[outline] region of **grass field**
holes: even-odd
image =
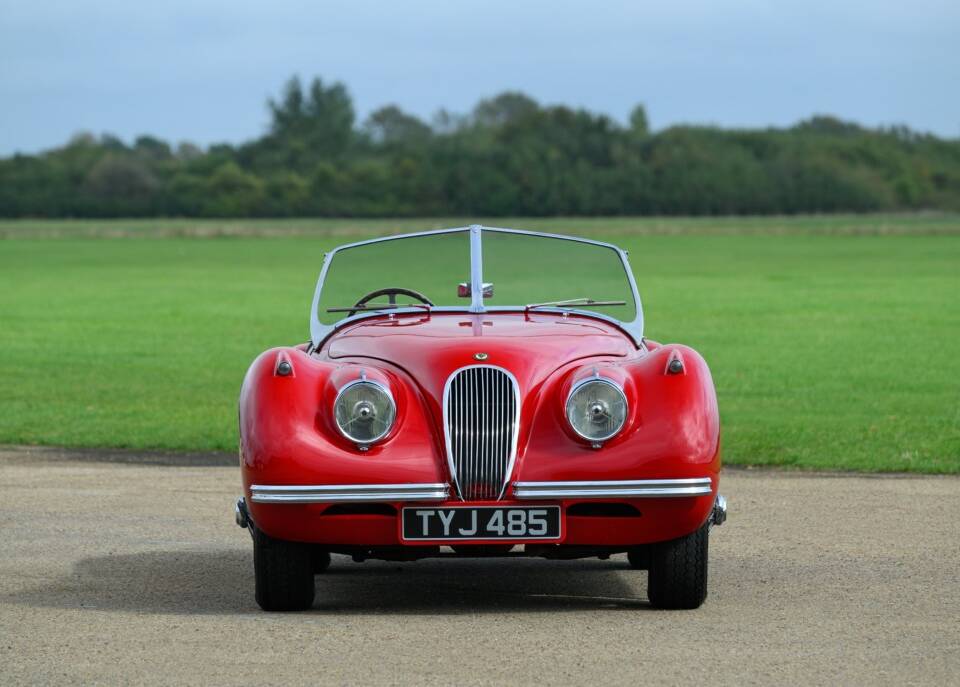
[[[960,235],[960,215],[936,212],[906,214],[842,214],[795,216],[710,217],[517,218],[437,218],[415,219],[299,219],[205,220],[181,219],[63,220],[0,220],[0,239],[73,238],[190,238],[323,236],[352,238],[458,226],[473,222],[496,227],[520,227],[531,230],[603,237],[692,234],[711,235]]]
[[[721,405],[726,462],[877,471],[960,472],[960,217],[947,215],[721,219],[499,220],[494,224],[609,237],[629,250],[644,302],[648,336],[661,341],[681,341],[700,349],[712,367]],[[323,251],[351,237],[465,222],[430,220],[418,221],[221,221],[0,222],[0,361],[0,443],[231,451],[236,445],[236,396],[246,366],[264,347],[307,340],[309,303]]]

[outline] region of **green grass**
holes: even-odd
[[[532,230],[583,235],[620,236],[693,234],[722,235],[960,235],[960,214],[936,212],[906,214],[848,214],[729,217],[500,218],[352,219],[183,219],[59,220],[0,220],[0,238],[107,238],[240,237],[244,236],[273,237],[278,236],[357,237],[460,226],[471,222],[497,227],[520,227]]]
[[[722,411],[725,460],[729,463],[879,471],[960,472],[960,240],[956,216],[767,218],[770,234],[762,233],[763,219],[663,220],[502,220],[496,224],[607,236],[629,250],[643,299],[649,338],[688,343],[703,352],[714,374]],[[236,445],[236,396],[247,364],[265,347],[306,340],[310,299],[323,251],[350,236],[463,222],[295,221],[274,223],[282,237],[168,238],[162,221],[0,224],[0,235],[21,237],[0,242],[0,443],[231,451]],[[204,234],[219,222],[178,221],[184,235]],[[238,233],[262,234],[268,222],[231,223]],[[140,240],[93,240],[89,237],[132,234]]]

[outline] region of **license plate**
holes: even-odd
[[[404,540],[504,540],[559,539],[561,535],[560,506],[514,507],[478,506],[441,508],[421,507],[410,507],[402,509],[402,535]]]

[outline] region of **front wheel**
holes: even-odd
[[[256,602],[264,611],[295,611],[309,609],[313,603],[315,594],[314,571],[329,564],[329,555],[323,560],[318,561],[316,553],[309,545],[274,539],[255,529],[253,540]]]
[[[661,609],[694,609],[701,606],[707,595],[708,549],[709,525],[705,524],[702,528],[687,536],[654,545],[650,549],[649,558],[648,599],[653,607]]]

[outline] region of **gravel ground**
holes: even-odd
[[[164,455],[83,454],[0,449],[0,527],[5,540],[0,563],[0,684],[72,683],[555,684],[594,682],[603,684],[680,683],[707,680],[714,684],[958,684],[960,673],[960,545],[954,521],[960,509],[960,479],[953,477],[864,477],[728,471],[721,482],[731,507],[728,523],[712,532],[709,599],[700,611],[653,612],[645,601],[646,573],[630,570],[623,555],[607,561],[459,560],[356,564],[339,555],[318,581],[318,598],[312,612],[268,615],[255,607],[249,535],[232,523],[232,505],[239,488],[239,472],[213,456],[198,468]]]

